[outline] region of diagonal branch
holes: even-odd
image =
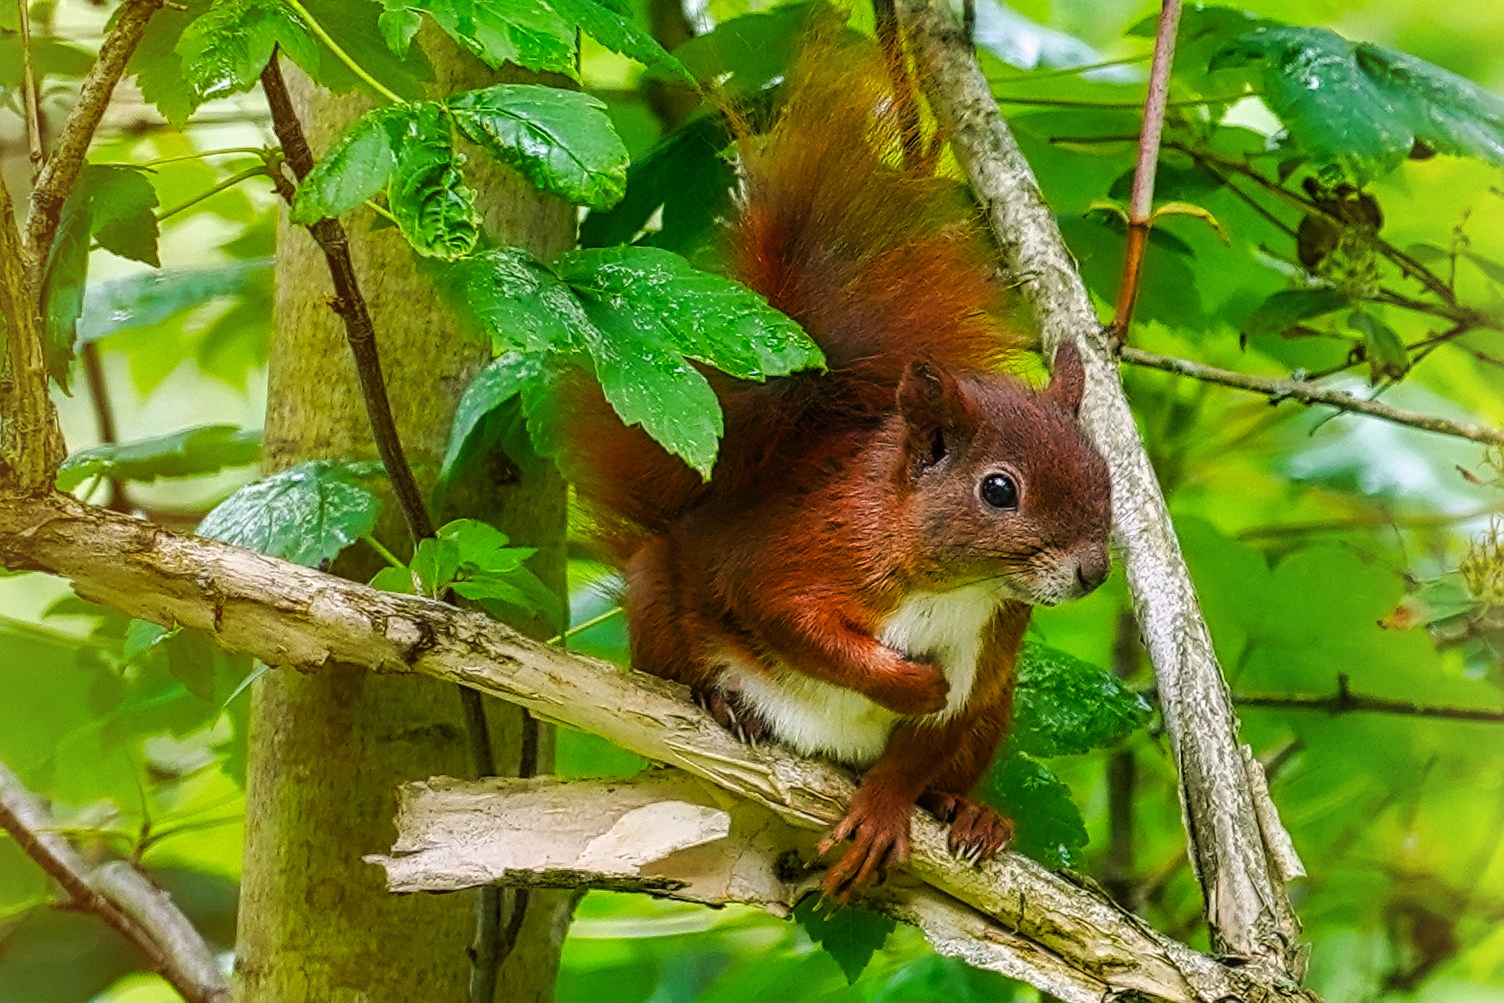
[[[1020,279],[1020,289],[1041,324],[1045,345],[1051,349],[1070,338],[1080,347],[1088,375],[1082,422],[1108,463],[1112,479],[1115,530],[1144,639],[1159,680],[1165,723],[1177,764],[1191,858],[1204,893],[1215,948],[1270,963],[1299,977],[1304,961],[1296,943],[1299,927],[1283,885],[1299,865],[1286,850],[1288,842],[1253,761],[1238,748],[1236,719],[1162,495],[1120,384],[1104,331],[1050,209],[990,93],[986,79],[947,4],[936,0],[899,0],[900,14],[914,41],[930,99],[996,235],[1007,268]]]
[[[4,764],[0,764],[0,830],[7,831],[21,849],[64,889],[74,907],[95,914],[139,949],[158,972],[191,1003],[229,1003],[229,987],[209,948],[169,898],[124,861],[111,861],[97,866],[87,863],[63,837],[55,833],[49,809]]]
[[[57,229],[62,205],[73,188],[82,169],[87,151],[126,65],[145,31],[148,21],[164,4],[164,0],[125,0],[115,17],[113,28],[101,47],[99,55],[82,84],[79,97],[63,125],[58,142],[39,174],[31,195],[25,243],[28,278],[34,291],[42,288],[42,277]]]
[[[1288,398],[1309,406],[1322,405],[1428,431],[1488,444],[1504,445],[1504,429],[1464,422],[1459,422],[1394,407],[1375,400],[1363,399],[1345,391],[1321,386],[1304,379],[1260,377],[1222,369],[1175,357],[1161,355],[1126,346],[1120,350],[1121,359],[1131,364],[1160,370],[1210,383],[1263,394],[1271,398],[1271,404]]]
[[[186,537],[57,495],[44,498],[0,498],[0,565],[46,571],[71,580],[79,594],[141,618],[205,630],[221,645],[273,664],[313,671],[336,661],[393,673],[417,672],[466,685],[525,707],[540,717],[595,733],[650,759],[669,764],[767,808],[793,826],[822,830],[839,819],[856,787],[847,773],[829,764],[801,759],[780,748],[743,746],[667,682],[536,642],[483,615],[426,599],[381,592],[323,573],[212,541]],[[941,825],[921,811],[914,818],[912,874],[1006,926],[1034,950],[1052,954],[1107,985],[1113,995],[1132,990],[1180,1003],[1208,1003],[1230,997],[1267,1001],[1309,998],[1282,975],[1261,964],[1227,966],[1155,932],[1097,892],[1082,888],[1013,853],[975,868],[951,857]]]

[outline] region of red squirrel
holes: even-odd
[[[596,391],[578,400],[564,466],[624,573],[632,661],[637,668],[686,684],[720,722],[746,739],[770,738],[866,771],[848,812],[821,843],[821,854],[847,838],[852,845],[823,878],[824,893],[841,898],[908,858],[911,811],[916,803],[950,824],[950,848],[970,860],[991,857],[1011,838],[1011,822],[968,796],[987,769],[1011,717],[1015,661],[1033,605],[1052,605],[1090,592],[1108,575],[1109,482],[1105,464],[1077,425],[1085,374],[1072,346],[1057,351],[1049,388],[1036,391],[999,368],[1023,341],[999,320],[1003,305],[989,247],[956,183],[902,163],[902,127],[881,53],[872,45],[815,41],[788,75],[786,107],[761,145],[741,140],[742,195],[724,243],[729,272],[801,324],[825,352],[828,369],[752,383],[707,372],[724,409],[725,431],[717,465],[707,483],[636,428],[623,428]]]

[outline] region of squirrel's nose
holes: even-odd
[[[1081,555],[1077,563],[1076,578],[1084,594],[1090,592],[1102,584],[1108,576],[1110,569],[1110,558],[1104,548],[1099,550],[1095,548]]]

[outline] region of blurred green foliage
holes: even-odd
[[[1124,375],[1233,693],[1246,698],[1242,737],[1260,758],[1310,876],[1295,891],[1313,954],[1311,986],[1329,1000],[1504,1001],[1504,723],[1300,706],[1294,698],[1352,694],[1455,710],[1498,710],[1504,678],[1499,546],[1488,519],[1504,507],[1504,456],[1469,443],[1131,369]],[[265,113],[246,96],[273,41],[329,87],[413,97],[432,71],[407,41],[426,16],[492,63],[510,59],[578,74],[591,100],[518,90],[465,98],[474,137],[539,183],[596,206],[582,221],[585,246],[642,245],[614,255],[668,268],[686,288],[674,314],[687,318],[725,290],[699,267],[731,182],[724,124],[712,114],[675,112],[663,93],[685,72],[750,98],[778,79],[800,23],[791,5],[749,12],[746,0],[711,0],[715,30],[665,55],[622,4],[552,2],[531,26],[508,25],[499,5],[304,2],[370,80],[362,81],[276,0],[191,1],[160,13],[130,68],[153,112],[109,119],[55,255],[48,314],[57,376],[76,396],[59,400],[72,456],[64,487],[102,501],[113,477],[147,515],[189,529],[252,476],[270,319],[274,210],[265,177]],[[1243,11],[1191,8],[1185,14],[1156,198],[1196,206],[1215,220],[1166,216],[1151,242],[1133,341],[1143,347],[1260,375],[1319,374],[1417,411],[1504,425],[1504,145],[1500,141],[1504,9],[1484,4],[1421,7],[1398,0],[1258,0]],[[137,858],[221,951],[231,950],[240,855],[248,665],[186,631],[150,630],[32,573],[0,576],[0,758],[53,804],[59,823],[88,855]],[[1022,850],[1092,875],[1163,931],[1205,946],[1166,741],[1132,691],[1152,695],[1152,678],[1134,650],[1121,574],[1084,601],[1036,616],[1033,695],[1021,696],[1016,740],[988,787],[1017,816]],[[866,929],[855,914],[815,930],[743,909],[708,910],[611,893],[586,897],[564,952],[561,1001],[1013,1000],[1036,992],[930,953],[913,929]],[[1126,204],[1153,8],[1098,0],[977,1],[982,61],[1104,313],[1118,283]],[[54,891],[12,840],[0,838],[0,1000],[150,1002],[174,997],[111,932],[90,917],[57,909]],[[510,261],[479,232],[448,125],[413,112],[398,123],[441,138],[403,156],[379,128],[300,195],[311,209],[354,210],[355,225],[386,225],[361,203],[370,196],[431,256]],[[238,540],[318,563],[372,531],[373,503],[355,478],[323,468],[250,486],[218,511]],[[33,5],[34,51],[47,115],[60,117],[86,68],[103,16],[81,0]],[[470,391],[445,470],[480,441],[538,463],[507,402],[547,372],[539,357],[504,356]],[[793,349],[774,319],[750,333],[711,312],[705,329],[664,332],[664,352],[770,374],[818,361]],[[526,606],[525,555],[471,533],[390,576],[429,587],[476,580]],[[708,466],[719,418],[702,398],[669,400],[651,372],[617,361],[622,396],[680,454]],[[612,577],[583,557],[571,563],[572,622],[601,621],[567,639],[572,648],[626,660]],[[629,775],[646,764],[602,740],[562,730],[557,769],[566,776]],[[100,444],[75,350],[97,350],[120,423],[119,442]],[[0,10],[0,120],[20,135],[15,9]],[[486,273],[497,331],[530,307],[505,291],[518,271]],[[531,280],[573,298],[569,265],[527,262]],[[7,137],[0,163],[14,192],[25,182],[25,145]],[[572,24],[586,29],[577,66]]]

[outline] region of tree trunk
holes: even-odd
[[[470,776],[460,699],[456,687],[427,678],[379,678],[353,666],[339,665],[309,676],[286,668],[269,671],[255,686],[251,716],[246,843],[236,962],[239,997],[244,1001],[362,1001],[464,1000],[467,993],[475,895],[395,896],[385,890],[382,870],[360,859],[391,847],[396,785],[434,775]],[[283,219],[279,235],[275,323],[265,435],[267,471],[315,458],[376,456],[342,324],[326,302],[333,290],[322,255],[307,233]],[[395,229],[374,229],[359,215],[349,228],[354,262],[375,324],[389,395],[407,455],[424,489],[432,488],[459,393],[490,353],[484,344],[463,332],[413,264],[413,255]],[[564,592],[565,487],[552,470],[527,479],[508,467],[476,506],[435,513],[436,524],[462,514],[490,520],[520,545],[540,548],[530,565],[553,589]],[[476,154],[465,166],[492,235],[547,257],[573,244],[574,211]],[[497,999],[520,1002],[550,999],[572,898],[565,892],[534,892],[515,951],[502,969]],[[286,66],[293,97],[316,156],[370,103],[361,96],[333,97]],[[489,85],[497,75],[426,32],[421,36],[439,79],[435,91]],[[492,739],[499,771],[515,772],[520,755],[521,710],[491,701]],[[408,552],[407,530],[390,501],[376,535],[399,553]],[[364,579],[375,570],[359,545],[338,566],[348,577]],[[539,743],[542,769],[551,765],[551,735],[544,728]],[[518,625],[537,635],[549,629],[540,622]]]

